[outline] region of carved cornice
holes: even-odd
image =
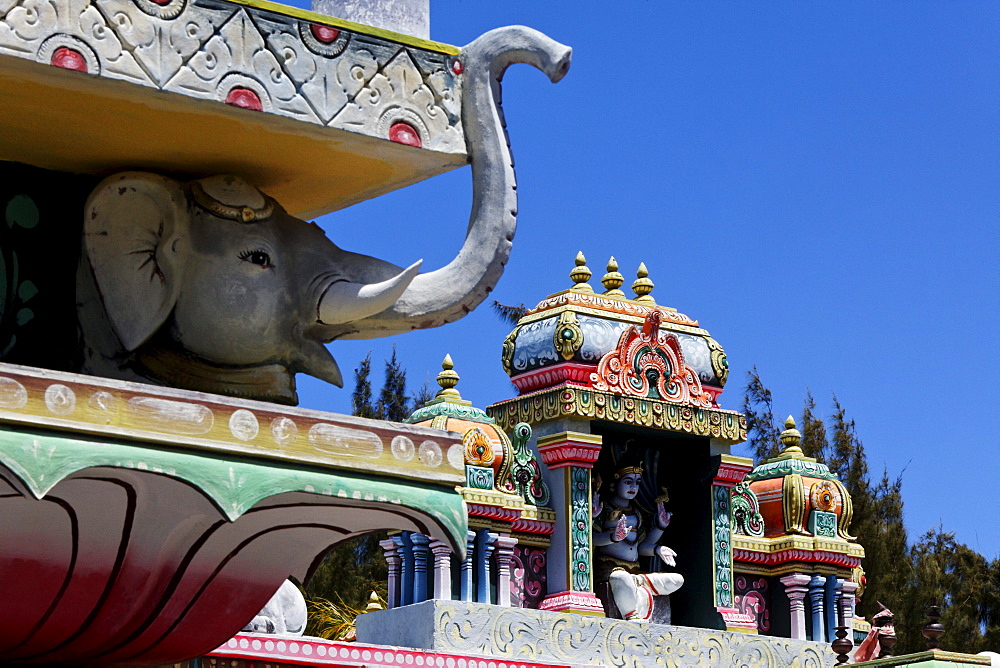
[[[91,436],[127,439],[134,442],[169,446],[178,451],[244,456],[275,461],[380,474],[455,485],[464,483],[464,448],[455,435],[442,431],[195,392],[51,371],[0,363],[0,424],[55,430],[66,436]]]
[[[41,0],[31,6],[16,6],[0,18],[0,54],[85,72],[100,78],[129,82],[180,96],[227,104],[317,125],[350,131],[436,151],[465,153],[465,144],[459,116],[461,67],[455,65],[457,48],[392,33],[314,13],[271,4],[192,0],[92,0]]]
[[[590,469],[600,455],[602,436],[572,432],[564,432],[539,438],[537,442],[538,449],[543,461],[549,469],[554,469],[573,466]]]
[[[705,335],[709,335],[706,331],[698,329],[699,322],[675,310],[657,306],[650,307],[631,300],[612,297],[604,295],[568,291],[549,296],[531,310],[520,320],[518,324],[524,324],[552,316],[570,308],[577,312],[606,317],[610,314],[618,315],[620,320],[638,323],[642,323],[650,312],[657,309],[661,314],[666,328],[676,325],[682,327],[676,330]]]
[[[730,486],[734,485],[742,481],[747,474],[753,467],[753,461],[750,459],[722,454],[721,461],[714,483]]]
[[[746,417],[737,412],[720,409],[702,409],[655,400],[621,396],[567,384],[557,386],[493,404],[486,409],[502,429],[512,429],[519,421],[533,425],[565,418],[596,419],[714,438],[735,445],[746,440]]]

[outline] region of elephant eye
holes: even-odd
[[[262,250],[246,250],[239,255],[240,259],[267,269],[272,266],[272,262],[268,253]]]

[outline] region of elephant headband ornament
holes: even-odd
[[[260,222],[271,217],[274,211],[274,200],[243,181],[230,176],[220,176],[191,182],[189,188],[192,198],[197,205],[212,215],[222,218],[244,223]],[[227,204],[223,200],[242,202],[244,204]],[[206,186],[213,191],[213,195],[206,191]]]

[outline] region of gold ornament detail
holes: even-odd
[[[837,504],[837,491],[832,482],[828,480],[813,483],[810,494],[810,497],[813,507],[822,511],[833,512]]]
[[[569,275],[575,284],[570,291],[592,294],[594,289],[586,282],[591,278],[592,274],[591,270],[586,265],[586,260],[584,254],[580,250],[575,259],[575,266]]]
[[[258,209],[248,206],[238,206],[226,205],[212,197],[205,192],[202,186],[197,180],[190,184],[190,191],[194,200],[201,208],[218,217],[245,223],[249,223],[261,221],[271,217],[274,209],[274,201],[266,195],[260,193],[264,200],[264,205]]]
[[[843,539],[851,541],[856,540],[856,536],[849,534],[849,530],[853,517],[853,502],[845,486],[838,480],[834,480],[833,483],[840,492],[842,507],[840,516],[838,520],[838,533]]]
[[[512,375],[514,372],[512,364],[515,350],[515,344],[518,332],[521,326],[517,325],[505,339],[502,346],[501,360],[504,370],[508,375]]]
[[[710,337],[706,337],[706,341],[710,350],[710,356],[712,368],[719,382],[719,385],[724,387],[728,377],[729,371],[727,356],[719,343]]]
[[[624,277],[619,271],[619,266],[613,255],[607,265],[607,272],[601,281],[605,289],[604,295],[614,297],[625,298],[625,293],[620,289],[624,282]]]
[[[436,397],[440,398],[461,399],[461,395],[455,387],[458,383],[460,379],[459,374],[453,370],[454,364],[450,354],[446,354],[442,362],[442,371],[437,375],[436,380],[439,385],[442,389],[437,392]]]
[[[463,438],[463,442],[465,449],[465,458],[466,464],[477,466],[490,466],[494,461],[496,457],[493,447],[487,434],[481,428],[475,427],[466,432]]]
[[[654,288],[654,284],[652,280],[647,277],[649,273],[644,263],[645,262],[641,262],[637,270],[637,279],[632,283],[632,288],[636,296],[633,300],[651,306],[656,304],[655,300],[650,294]]]
[[[575,313],[571,311],[565,311],[559,316],[553,337],[553,345],[563,358],[568,361],[572,359],[576,353],[582,347],[584,336]]]
[[[804,525],[805,503],[803,492],[802,476],[798,474],[791,474],[784,477],[782,483],[782,498],[785,532],[791,534],[805,534]]]

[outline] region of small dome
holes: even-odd
[[[620,347],[626,333],[635,327],[643,328],[652,313],[658,314],[659,339],[676,338],[679,360],[693,372],[714,406],[725,384],[728,373],[728,364],[722,347],[694,320],[672,308],[657,305],[651,293],[654,287],[644,264],[640,265],[633,287],[636,297],[629,299],[620,288],[624,281],[613,256],[601,281],[606,291],[598,295],[587,282],[591,276],[583,254],[579,253],[570,276],[575,284],[572,288],[548,297],[524,315],[504,342],[502,358],[505,370],[521,394],[565,382],[588,386],[602,359]]]
[[[848,533],[853,511],[850,495],[834,473],[824,464],[804,455],[800,447],[801,434],[795,427],[795,420],[790,415],[785,422],[786,429],[781,433],[781,441],[786,447],[779,455],[757,466],[747,475],[742,484],[748,486],[759,503],[759,512],[763,519],[765,537],[794,534],[854,540]]]

